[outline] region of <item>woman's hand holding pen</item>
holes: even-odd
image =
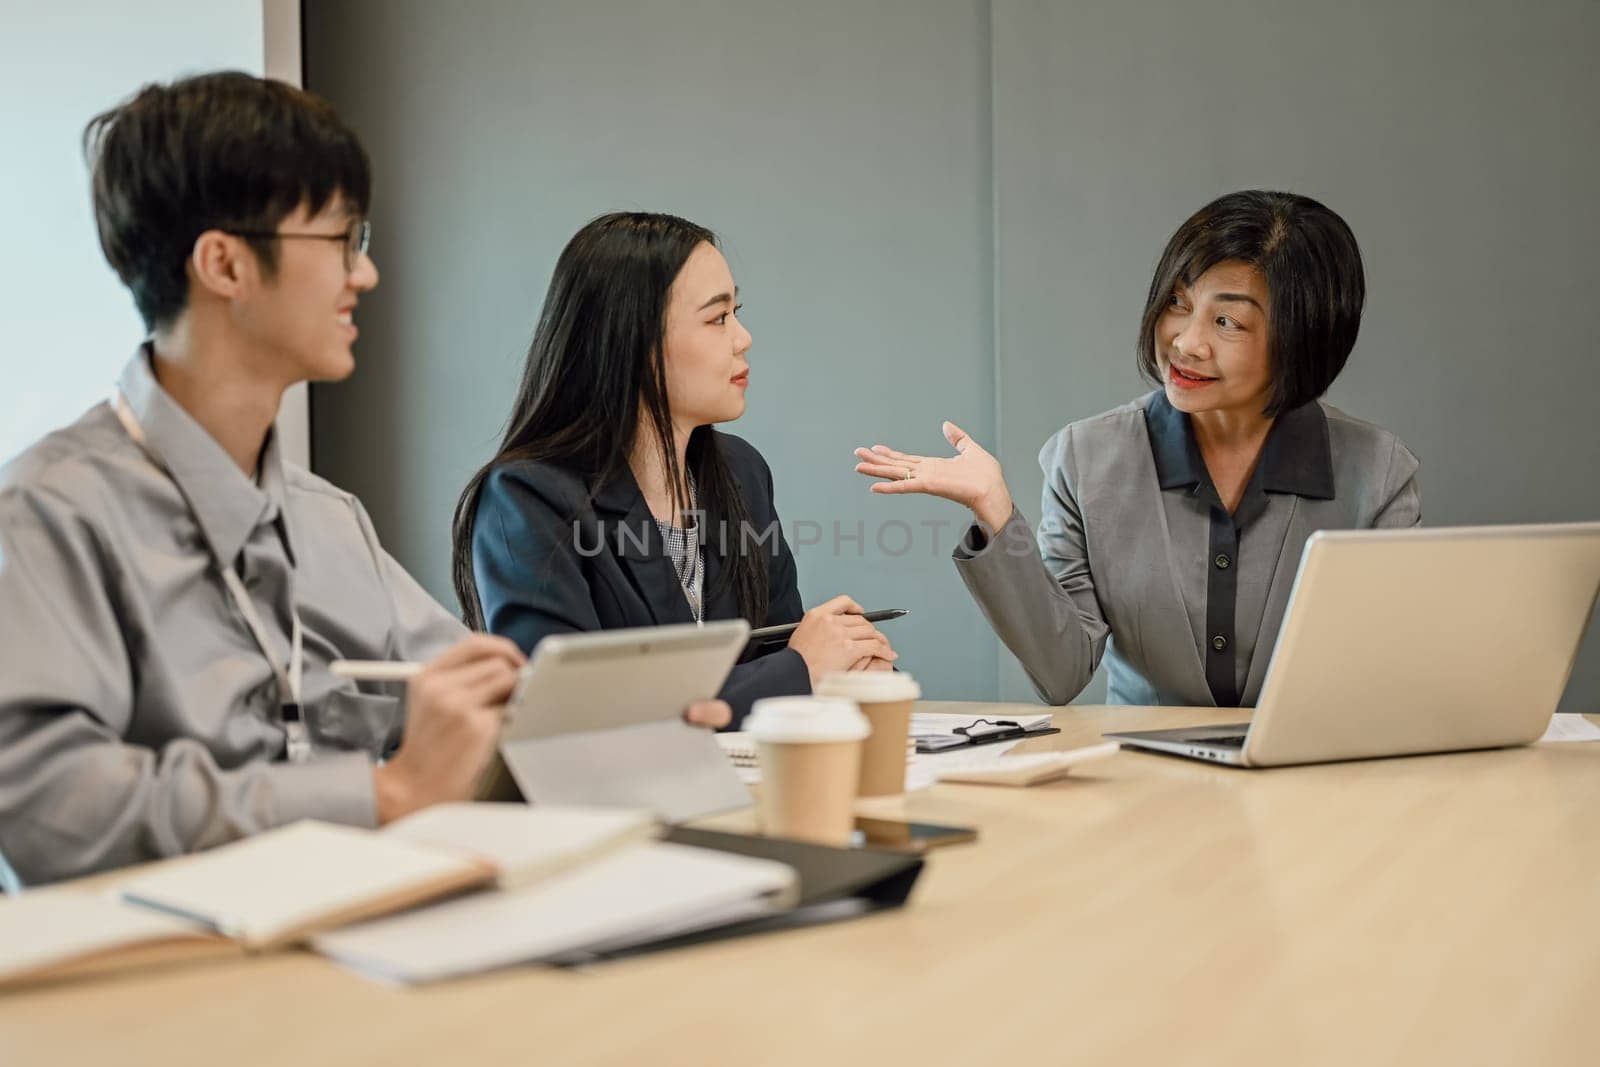
[[[944,498],[970,508],[978,521],[991,532],[999,530],[1010,518],[1014,506],[998,461],[955,424],[947,421],[942,424],[943,434],[958,453],[951,458],[929,457],[903,453],[883,445],[855,449],[857,473],[886,480],[871,485],[871,491],[884,494],[919,493]]]
[[[806,612],[787,644],[805,660],[813,685],[829,672],[866,669],[875,658],[889,664],[898,657],[883,634],[870,622],[863,618],[864,608],[847,596],[838,596]]]
[[[525,657],[514,643],[502,637],[475,633],[463,638],[415,672],[408,682],[405,725],[401,745],[392,757],[373,771],[376,811],[379,823],[386,823],[411,812],[440,802],[470,800],[476,783],[494,755],[506,703],[512,693]]]

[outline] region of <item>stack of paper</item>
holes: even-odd
[[[761,780],[757,749],[754,739],[746,732],[722,732],[715,735],[717,741],[725,754],[733,764],[743,783],[747,785],[758,784]]]
[[[908,747],[907,791],[924,790],[940,780],[943,769],[988,766],[1019,743],[1021,739],[930,754],[919,754]],[[969,728],[981,718],[1002,718],[1027,730],[1048,727],[1054,719],[1051,712],[1019,716],[999,713],[987,716],[973,714],[913,713],[909,732],[912,737],[952,733],[958,728]],[[759,784],[761,777],[755,744],[747,733],[719,733],[716,738],[746,784]],[[1042,774],[1046,768],[1033,760],[1035,770]]]

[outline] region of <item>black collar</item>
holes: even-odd
[[[624,463],[607,481],[599,482],[597,478],[586,479],[591,491],[593,503],[597,510],[623,515],[628,515],[645,507],[642,493],[629,468]]]
[[[677,573],[669,559],[663,538],[629,466],[624,465],[606,481],[586,478],[604,542],[613,546],[657,624],[694,622]],[[738,615],[736,608],[730,613],[726,602],[733,594],[721,585],[722,563],[714,542],[702,541],[705,565],[704,582],[704,618],[732,618]]]
[[[614,538],[617,553],[621,558],[642,560],[666,559],[665,546],[641,490],[628,467],[624,465],[607,480],[586,479],[602,530],[609,530],[608,538]]]
[[[1334,499],[1335,491],[1327,418],[1319,403],[1313,400],[1278,416],[1270,430],[1251,484],[1263,491],[1294,494],[1315,499]],[[1171,406],[1163,390],[1155,390],[1145,404],[1147,430],[1160,486],[1164,490],[1182,487],[1197,488],[1211,484],[1187,415]]]

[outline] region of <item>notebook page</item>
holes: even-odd
[[[139,946],[190,942],[197,948],[219,940],[204,929],[165,915],[130,906],[100,894],[74,889],[43,889],[0,900],[0,987],[46,976],[98,956],[104,956]]]
[[[121,886],[123,900],[198,922],[255,948],[298,938],[306,932],[399,907],[490,880],[494,870],[481,860],[361,829],[306,820],[206,852],[169,861]]]
[[[658,827],[653,813],[640,810],[544,806],[533,807],[523,803],[453,803],[433,806],[393,822],[380,831],[385,835],[476,856],[496,866],[501,887],[525,885],[625,845],[654,838]]]

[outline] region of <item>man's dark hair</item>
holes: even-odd
[[[188,297],[187,263],[197,237],[207,230],[271,232],[302,203],[314,215],[339,196],[358,214],[366,214],[370,195],[369,161],[358,140],[325,101],[289,85],[234,71],[195,76],[166,85],[148,84],[130,99],[90,120],[82,141],[91,172],[94,210],[100,242],[106,258],[131,293],[148,330],[167,326],[184,310]],[[248,239],[269,278],[276,267],[276,250],[271,239]]]
[[[1253,190],[1229,194],[1214,200],[1188,219],[1169,241],[1154,274],[1140,327],[1136,361],[1143,375],[1160,384],[1154,337],[1155,327],[1178,285],[1189,285],[1214,266],[1225,261],[1243,261],[1261,272],[1269,292],[1268,345],[1272,383],[1264,414],[1275,416],[1322,396],[1342,370],[1357,339],[1365,294],[1364,272],[1357,240],[1342,218],[1317,201],[1294,193]]]

